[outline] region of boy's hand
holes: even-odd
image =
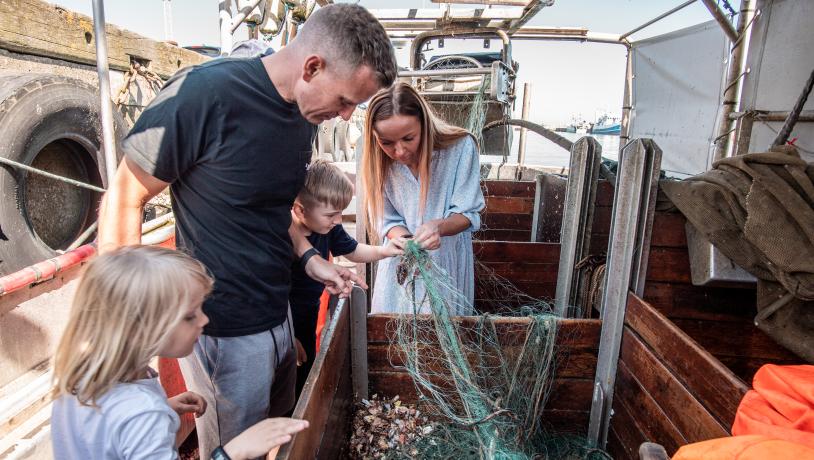
[[[308,421],[286,418],[269,418],[258,423],[249,428],[226,444],[224,449],[229,457],[234,460],[245,460],[263,456],[291,440],[293,435],[308,427]]]
[[[307,354],[299,339],[295,339],[295,344],[297,364],[298,367],[305,363],[308,359]]]
[[[399,237],[389,241],[386,245],[380,247],[380,253],[383,258],[398,256],[403,255],[404,251],[404,246],[407,240],[403,237]]]
[[[167,399],[171,408],[180,416],[194,411],[196,418],[201,416],[205,413],[207,406],[206,400],[200,395],[190,391],[188,391]]]

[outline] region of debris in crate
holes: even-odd
[[[417,440],[432,433],[434,429],[434,424],[428,420],[427,416],[410,404],[403,404],[398,395],[390,399],[374,395],[368,400],[362,400],[354,416],[349,450],[350,458],[362,460],[390,458],[397,456],[403,458],[416,457],[419,453],[418,449],[411,447]]]

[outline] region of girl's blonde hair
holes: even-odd
[[[202,263],[178,251],[152,246],[128,246],[99,256],[88,265],[75,294],[69,320],[56,352],[54,370],[55,396],[67,394],[76,396],[81,404],[92,405],[117,383],[134,381],[141,378],[151,359],[156,356],[173,329],[186,314],[184,306],[191,302],[194,288],[201,287],[207,295],[211,290],[213,282]]]
[[[384,153],[375,137],[374,130],[375,123],[399,115],[413,116],[418,119],[421,127],[418,167],[418,177],[420,184],[420,215],[423,215],[428,193],[432,152],[449,147],[462,138],[471,134],[464,129],[450,124],[439,118],[417,91],[408,84],[400,82],[389,88],[379,91],[369,103],[366,114],[364,155],[361,160],[362,179],[365,206],[363,206],[369,239],[376,245],[380,240],[379,227],[383,212],[383,203],[384,185],[392,160]]]

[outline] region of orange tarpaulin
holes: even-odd
[[[770,460],[774,459],[809,460],[814,458],[814,450],[804,445],[781,440],[773,439],[758,435],[751,435],[716,439],[692,444],[681,447],[671,460]]]
[[[709,440],[684,446],[674,455],[673,460],[742,460],[785,459],[800,460],[814,459],[814,366],[807,365],[789,366],[765,365],[758,370],[753,380],[753,389],[746,393],[738,408],[732,430],[733,437]]]
[[[759,369],[753,380],[753,388],[744,397],[738,409],[732,429],[733,435],[760,435],[800,443],[814,450],[814,366],[808,365],[789,366],[765,365]]]

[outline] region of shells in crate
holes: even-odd
[[[362,400],[355,414],[353,421],[349,453],[350,458],[359,460],[378,459],[393,457],[395,452],[399,451],[401,457],[409,457],[418,455],[418,450],[409,446],[417,439],[429,434],[434,430],[432,423],[415,408],[400,401],[398,395],[391,399],[383,398],[374,395],[368,400]]]

